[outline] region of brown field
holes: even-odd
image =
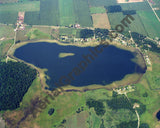
[[[128,0],[130,1],[122,0],[117,0],[117,3],[130,3],[139,2],[143,2],[145,0]]]
[[[111,26],[108,18],[107,13],[102,13],[104,14],[92,14],[93,24],[94,28],[98,28],[111,29]]]

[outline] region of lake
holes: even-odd
[[[160,120],[160,111],[158,111],[156,115],[156,116],[159,122]]]
[[[132,61],[134,57],[133,53],[116,47],[111,45],[107,47],[101,46],[103,45],[96,47],[85,47],[69,46],[65,46],[59,45],[55,43],[40,42],[38,43],[30,43],[19,48],[15,50],[14,56],[18,58],[34,65],[42,69],[45,68],[49,70],[45,73],[51,78],[47,80],[47,83],[50,87],[50,89],[54,88],[56,83],[63,85],[70,84],[77,87],[85,86],[89,85],[96,84],[104,85],[112,83],[113,81],[117,81],[123,79],[127,74],[138,73],[143,73],[146,71],[139,66],[139,65]],[[67,53],[66,55],[64,54]]]

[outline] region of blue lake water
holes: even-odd
[[[160,111],[158,112],[157,112],[156,116],[159,121],[160,121]]]
[[[45,68],[49,70],[45,73],[50,77],[50,80],[46,80],[48,85],[49,83],[50,89],[56,87],[55,84],[57,83],[62,85],[66,84],[71,83],[71,85],[79,87],[84,86],[95,84],[99,84],[104,85],[111,83],[114,81],[120,80],[124,78],[126,74],[139,73],[144,73],[145,71],[138,65],[132,61],[130,60],[134,58],[134,57],[133,53],[125,50],[123,50],[111,45],[107,47],[101,46],[103,45],[96,47],[83,47],[69,46],[65,46],[59,45],[55,43],[40,42],[38,43],[30,43],[19,48],[15,51],[14,56],[25,61],[34,65],[40,68]],[[63,58],[59,58],[59,53],[72,53],[76,54],[74,56],[70,56]]]

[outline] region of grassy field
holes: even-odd
[[[39,30],[35,28],[31,30],[27,33],[28,40],[29,39],[50,39],[51,38],[50,35],[47,34],[42,32]]]
[[[52,25],[56,26],[59,25],[60,22],[59,17],[59,0],[44,0],[46,1],[41,0],[40,3],[40,17],[39,21],[40,19],[40,24],[43,25]]]
[[[77,23],[78,23],[83,27],[92,27],[92,18],[91,17],[89,8],[87,0],[83,0],[79,1],[80,0],[74,0],[75,6],[74,4],[75,8],[75,14],[76,14],[78,18]]]
[[[107,10],[103,7],[90,7],[90,13],[92,14],[101,13],[105,13],[106,11]]]
[[[76,36],[76,34],[78,30],[73,28],[60,28],[59,30],[59,34],[63,36],[63,35],[66,36]]]
[[[13,40],[7,40],[5,41],[0,41],[0,59],[4,59],[8,51],[8,50],[10,47],[14,42]]]
[[[40,23],[40,15],[39,11],[35,11],[31,12],[25,12],[24,24],[25,23],[29,25],[39,25]]]
[[[111,0],[113,1],[109,0],[89,0],[89,5],[94,7],[97,6],[95,7],[100,6],[106,6],[115,5],[117,2],[117,0]]]
[[[132,16],[136,19],[129,25],[129,30],[131,30],[131,32],[136,32],[143,35],[147,36],[148,34],[143,24],[143,20],[141,20],[140,16],[137,14],[136,14]],[[127,29],[126,28],[126,30],[127,30]]]
[[[148,3],[149,2],[144,1],[146,2],[129,3],[125,4],[127,3],[122,4],[118,4],[121,6],[122,10],[134,10],[139,11],[140,10],[147,11],[151,10],[151,8]]]
[[[0,12],[0,23],[9,24],[15,24],[17,20],[18,14],[18,12]]]
[[[108,15],[109,21],[111,25],[111,28],[114,29],[115,29],[116,25],[120,24],[121,21],[124,17],[122,12],[118,12],[116,13],[107,13]]]
[[[28,2],[18,3],[13,3],[2,5],[4,4],[0,5],[0,12],[4,12],[2,11],[8,12],[12,12],[27,11],[39,11],[40,9],[40,2],[38,1],[31,1],[33,2],[29,1]]]
[[[8,38],[14,38],[14,32],[15,34],[13,26],[9,25],[8,26],[6,25],[0,25],[0,29],[1,27],[0,32],[0,39],[4,37],[5,39]]]
[[[156,12],[160,19],[160,10],[157,10]]]
[[[75,24],[76,22],[76,18],[74,10],[74,4],[73,0],[66,0],[68,1],[64,0],[59,0],[59,6],[60,20],[60,25],[65,26],[67,26],[71,24]]]
[[[160,29],[160,24],[158,20],[154,14],[153,11],[138,11],[138,16],[139,14],[140,18],[144,25],[145,29],[147,32],[149,37],[153,38],[158,37],[160,37],[160,32],[159,27]]]
[[[111,27],[108,17],[106,13],[101,13],[103,14],[92,14],[93,24],[94,28],[101,28],[110,29]]]

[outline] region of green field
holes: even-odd
[[[106,11],[107,10],[103,7],[90,7],[90,13],[92,14],[101,13],[105,13]]]
[[[140,17],[140,18],[144,25],[145,29],[147,32],[149,37],[153,38],[158,37],[160,37],[160,31],[159,27],[160,29],[160,24],[158,20],[153,12],[154,11],[139,11],[137,12]]]
[[[0,12],[0,23],[9,24],[15,24],[17,20],[18,14],[18,12]]]
[[[75,24],[76,22],[76,18],[74,10],[74,4],[73,0],[59,0],[59,6],[60,20],[60,25],[65,26],[67,26],[71,24]]]
[[[2,37],[9,38],[14,38],[14,32],[15,34],[14,29],[12,25],[7,25],[9,26],[5,25],[0,25],[0,38],[4,38]]]
[[[76,34],[78,30],[73,28],[60,28],[59,30],[59,34],[62,36],[76,36]]]
[[[16,3],[4,4],[0,5],[0,12],[4,12],[2,11],[9,12],[13,12],[16,11],[14,12],[25,11],[39,11],[40,9],[40,2],[38,1],[31,1],[33,2],[29,1],[27,2],[20,3]]]
[[[15,41],[11,40],[7,40],[5,41],[0,41],[0,60],[5,58],[6,55],[8,50],[13,43]]]
[[[25,23],[29,25],[39,25],[40,23],[40,15],[39,11],[35,11],[31,12],[25,12],[24,24]]]
[[[121,20],[125,17],[122,12],[119,12],[115,13],[108,13],[107,12],[108,16],[111,26],[112,29],[115,29],[116,25],[120,24]]]
[[[40,5],[40,20],[39,18],[40,22],[40,25],[55,25],[55,26],[59,25],[60,21],[59,20],[59,0],[41,0]]]
[[[77,23],[78,23],[83,27],[92,27],[93,22],[92,24],[92,18],[91,17],[89,8],[87,0],[79,0],[81,1],[77,0],[74,0],[75,6],[74,4],[75,8],[75,11],[76,15],[78,18]]]
[[[97,6],[95,7],[100,6],[108,6],[117,4],[117,1],[115,0],[89,0],[89,5],[94,7]]]
[[[151,10],[151,8],[148,3],[149,2],[138,2],[136,3],[129,3],[125,4],[127,3],[118,4],[121,6],[122,10],[134,10],[139,11],[140,10],[147,11]]]
[[[40,5],[40,11],[41,12],[35,11],[26,12],[25,19],[25,23],[32,25],[38,24],[39,25],[44,25],[57,26],[61,25],[62,26],[68,26],[72,24],[78,23],[83,27],[91,27],[92,25],[92,21],[89,8],[87,1],[88,0],[77,1],[79,0],[71,0],[67,1],[63,0],[44,0],[46,1],[41,0]],[[32,19],[33,17],[33,21]]]
[[[160,10],[156,10],[156,12],[160,19]]]

